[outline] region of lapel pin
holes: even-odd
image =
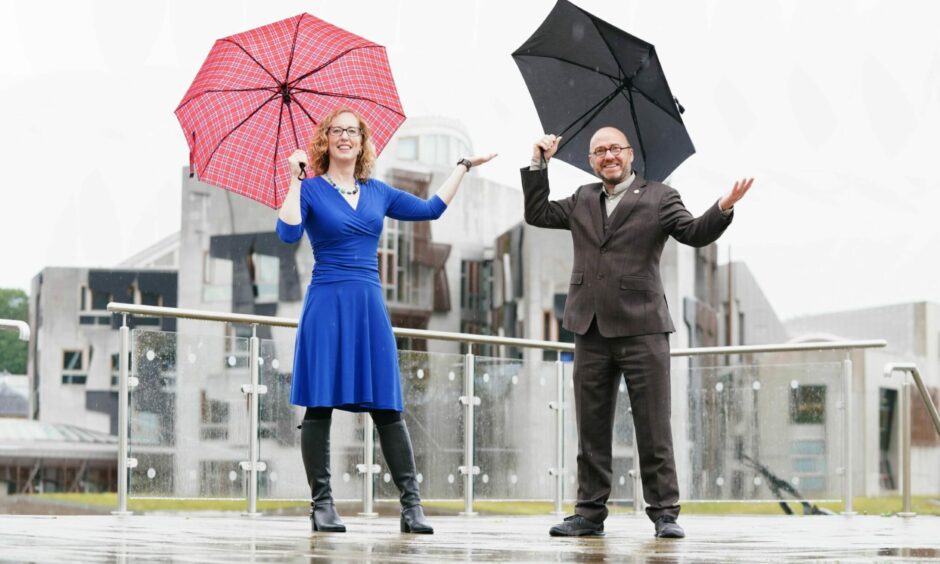
[[[636,194],[637,194],[641,191],[639,189],[635,189],[634,192]]]

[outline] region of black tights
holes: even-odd
[[[382,426],[403,420],[400,412],[393,410],[370,410],[369,412],[376,426]],[[322,420],[331,419],[333,408],[329,407],[307,407],[304,416],[304,420]]]

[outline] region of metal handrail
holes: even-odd
[[[29,326],[26,322],[18,320],[0,319],[0,330],[18,331],[20,340],[25,341],[30,341],[30,330]]]
[[[298,319],[279,317],[215,312],[112,302],[107,305],[108,312],[154,317],[168,317],[242,324],[252,324],[295,328],[298,324]],[[719,347],[704,347],[677,349],[671,350],[671,356],[676,357],[787,352],[814,351],[827,350],[831,351],[876,348],[884,348],[887,344],[886,340],[860,340],[767,345],[754,345]],[[393,328],[394,335],[401,337],[520,347],[573,352],[575,348],[573,343],[449,332],[400,328]]]
[[[911,382],[905,377],[901,387],[899,406],[901,449],[902,483],[902,510],[898,515],[904,517],[912,517],[916,515],[912,510],[911,501],[911,435],[912,431],[911,416]],[[937,432],[940,436],[940,417],[915,363],[887,363],[884,368],[884,377],[889,378],[896,372],[910,373],[914,381]]]
[[[107,307],[108,312],[123,314],[121,364],[121,383],[119,387],[119,425],[124,431],[121,437],[123,448],[119,449],[119,514],[126,514],[128,469],[136,465],[136,460],[128,458],[126,433],[129,388],[137,384],[135,379],[129,377],[126,360],[128,344],[126,338],[128,316],[165,317],[251,325],[253,332],[252,342],[256,341],[255,328],[259,325],[293,328],[298,326],[298,319],[173,308],[111,302]],[[852,371],[851,350],[886,347],[885,340],[863,340],[786,344],[674,349],[670,351],[671,357],[680,357],[814,351],[844,351],[846,356],[843,365],[844,416],[846,420],[844,481],[845,514],[853,514],[853,490]],[[464,439],[464,464],[457,469],[464,477],[464,515],[473,515],[473,482],[480,469],[473,464],[473,425],[474,409],[481,401],[474,393],[473,378],[474,356],[471,349],[464,357],[464,395],[459,398],[464,407],[465,430]],[[539,340],[413,329],[393,328],[394,334],[399,337],[462,342],[472,345],[484,344],[561,351],[574,351],[574,344]],[[564,480],[567,470],[562,467],[564,447],[563,434],[564,412],[574,404],[564,402],[563,363],[556,361],[557,384],[556,399],[549,406],[556,411],[556,465],[550,471],[555,479],[555,510],[560,513],[564,492]],[[371,421],[366,417],[365,464],[359,465],[363,480],[363,515],[374,516],[372,505],[374,492],[372,477],[378,471],[372,461]],[[242,467],[249,470],[252,482],[257,482],[257,473],[264,470],[264,463],[258,460],[257,418],[250,420],[250,460],[243,462]],[[252,384],[243,388],[251,403],[267,390],[256,382],[257,345],[251,347]],[[256,515],[256,488],[248,487],[248,515]],[[639,471],[634,473],[635,487],[635,509],[641,508]],[[634,440],[634,459],[638,457]]]

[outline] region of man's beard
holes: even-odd
[[[611,178],[601,173],[600,176],[603,181],[610,184],[616,185],[621,183],[627,179],[631,175],[631,170],[626,167],[621,166],[622,173],[616,177]]]

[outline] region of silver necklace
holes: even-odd
[[[344,195],[354,195],[358,193],[360,189],[359,181],[354,179],[354,187],[348,190],[336,184],[336,182],[330,177],[328,173],[324,173],[324,178],[335,190]]]

